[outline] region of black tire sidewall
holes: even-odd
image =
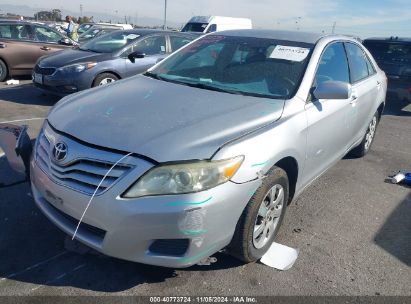
[[[2,71],[0,75],[0,82],[2,82],[6,80],[8,74],[8,70],[6,65],[3,60],[0,59],[0,61],[1,71]]]

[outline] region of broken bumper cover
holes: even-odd
[[[134,199],[123,199],[119,196],[143,173],[139,171],[144,164],[130,172],[107,191],[99,195],[95,196],[76,235],[76,239],[88,246],[104,254],[118,258],[147,264],[177,268],[187,267],[196,264],[229,244],[233,235],[238,220],[246,204],[260,183],[258,180],[242,184],[228,182],[210,190],[191,194],[143,197]],[[55,182],[32,159],[31,166],[31,176],[33,196],[38,207],[53,223],[69,235],[73,236],[76,226],[91,196],[73,190]]]

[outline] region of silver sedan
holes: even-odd
[[[384,105],[387,85],[386,78],[368,51],[355,39],[346,36],[322,35],[298,32],[254,30],[238,30],[216,33],[199,38],[150,69],[147,73],[64,98],[51,111],[37,139],[30,167],[32,188],[36,204],[53,223],[71,236],[104,254],[132,261],[169,267],[188,267],[223,249],[245,262],[251,262],[261,258],[271,245],[283,220],[287,206],[294,199],[313,181],[349,152],[360,158],[370,150]]]

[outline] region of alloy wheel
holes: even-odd
[[[280,220],[282,214],[282,210],[284,206],[284,189],[280,184],[276,184],[267,192],[262,201],[259,208],[255,221],[253,231],[253,245],[258,249],[264,247],[271,238]]]

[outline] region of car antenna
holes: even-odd
[[[116,165],[124,159],[134,153],[131,152],[119,159],[106,173],[103,177],[100,182],[96,188],[87,205],[79,221],[72,237],[72,239],[73,241],[75,237],[82,221],[91,203],[99,188],[109,173],[113,170]]]

